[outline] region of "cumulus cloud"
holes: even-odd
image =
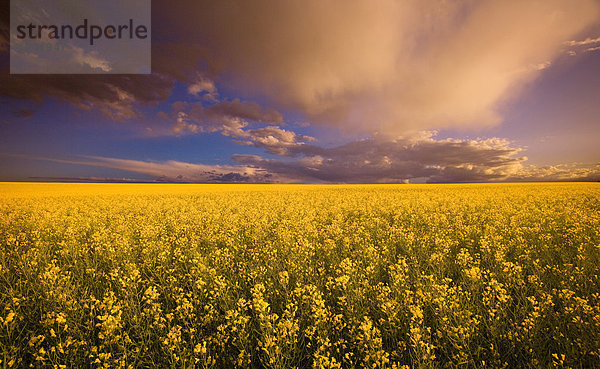
[[[276,124],[283,124],[283,118],[280,113],[272,109],[264,109],[254,102],[246,102],[235,99],[231,101],[224,101],[207,106],[200,102],[189,103],[185,102],[178,102],[173,104],[173,109],[170,115],[163,112],[158,115],[162,118],[169,119],[176,121],[171,130],[177,134],[206,132],[210,133],[219,132],[225,136],[230,137],[238,144],[264,148],[269,152],[276,155],[286,155],[292,149],[296,149],[310,141],[314,141],[314,137],[298,134],[292,131],[283,129]],[[272,124],[265,127],[250,128],[252,122]]]
[[[201,75],[197,75],[199,76],[188,86],[188,93],[195,96],[201,96],[203,99],[214,102],[217,102],[219,96],[217,88],[214,82],[210,79]]]
[[[295,178],[299,181],[308,180],[341,183],[367,183],[380,182],[401,183],[413,178],[424,178],[431,182],[497,181],[504,180],[522,169],[522,162],[527,158],[515,157],[521,149],[511,147],[510,142],[500,139],[472,140],[456,140],[452,139],[438,140],[434,138],[434,131],[414,137],[403,137],[392,140],[366,139],[331,148],[325,148],[312,145],[297,146],[289,152],[295,155],[286,158],[268,159],[253,155],[235,155],[233,159],[241,164],[259,167],[278,174]]]
[[[236,132],[227,134],[238,138],[234,142],[245,145],[249,145],[266,149],[267,152],[275,155],[286,156],[298,151],[305,147],[307,142],[315,141],[314,137],[298,134],[291,131],[282,129],[277,126],[267,126],[262,128],[243,130]]]
[[[587,165],[580,163],[571,163],[569,164],[561,164],[538,167],[534,166],[525,166],[522,170],[511,177],[511,180],[520,181],[571,181],[575,182],[580,181],[600,181],[600,163],[592,165]]]

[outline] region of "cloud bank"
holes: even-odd
[[[94,166],[117,169],[151,177],[154,182],[207,183],[409,183],[413,181],[432,183],[555,181],[600,181],[600,163],[592,165],[572,164],[541,167],[524,164],[526,158],[518,155],[521,149],[512,147],[506,140],[498,139],[474,140],[436,140],[431,132],[421,136],[382,142],[372,139],[357,141],[333,148],[320,148],[306,144],[302,149],[303,155],[296,155],[273,159],[269,159],[254,155],[234,155],[233,159],[238,165],[208,165],[187,163],[178,161],[154,162],[102,157],[87,157],[76,160],[42,159],[69,164]]]
[[[522,170],[523,157],[516,157],[520,149],[511,147],[509,142],[499,139],[477,140],[435,140],[431,131],[418,136],[398,139],[394,141],[381,141],[374,139],[355,141],[338,147],[324,148],[308,144],[296,145],[292,151],[284,141],[278,144],[286,151],[275,160],[253,155],[234,155],[233,159],[238,165],[215,166],[187,163],[176,161],[152,162],[101,157],[86,157],[76,160],[42,159],[68,164],[85,165],[117,169],[149,176],[158,181],[214,183],[281,183],[304,182],[353,183],[405,183],[412,179],[419,178],[434,182],[455,182],[503,180]],[[267,150],[276,150],[267,146]]]
[[[301,181],[316,181],[340,183],[403,183],[418,178],[433,182],[471,182],[503,180],[522,169],[522,162],[527,158],[515,156],[522,150],[510,146],[510,142],[500,139],[472,140],[434,139],[434,132],[424,132],[419,136],[398,138],[393,140],[366,139],[331,148],[324,148],[308,144],[298,146],[288,152],[288,158],[268,159],[253,155],[236,155],[232,158],[241,164],[260,168]]]

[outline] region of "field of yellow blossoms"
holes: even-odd
[[[249,368],[429,368],[600,367],[600,184],[357,185],[178,185],[98,184],[1,184],[0,189],[0,367],[89,368]]]

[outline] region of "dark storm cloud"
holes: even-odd
[[[199,68],[199,63],[206,59],[207,49],[192,43],[155,41],[152,45],[152,65],[153,73],[149,75],[9,75],[8,33],[8,5],[3,5],[0,23],[0,95],[9,98],[8,103],[14,106],[20,105],[24,109],[33,109],[47,98],[54,98],[84,110],[97,109],[114,120],[121,121],[142,117],[140,106],[152,106],[169,98],[176,81],[192,85],[196,80],[200,72],[204,75],[212,75],[215,71],[210,67]],[[160,29],[155,32],[160,36]]]
[[[4,53],[8,52],[10,44],[9,43],[9,35],[10,31],[8,26],[8,22],[6,21],[9,17],[7,6],[6,7],[3,3],[0,7],[0,53]],[[0,57],[5,57],[4,55],[0,54]]]
[[[138,105],[150,105],[168,98],[173,84],[171,80],[156,75],[124,76],[99,75],[81,76],[54,76],[36,75],[26,76],[8,75],[7,67],[0,78],[0,94],[5,96],[24,101],[30,101],[38,105],[47,97],[52,97],[85,110],[98,109],[115,120],[122,121],[140,116],[137,110]],[[31,109],[30,106],[23,109]]]

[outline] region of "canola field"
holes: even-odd
[[[589,368],[600,366],[600,183],[424,185],[252,185],[22,184],[0,183],[0,367],[81,368],[510,368],[532,367]]]

